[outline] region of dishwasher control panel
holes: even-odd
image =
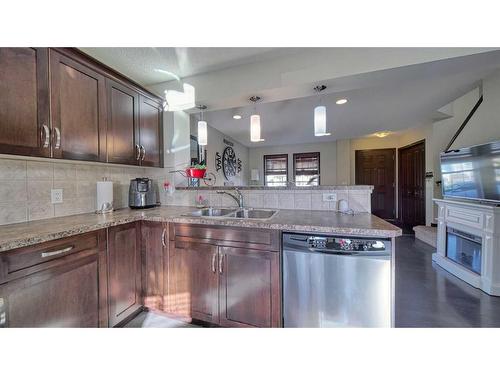
[[[377,253],[390,251],[391,247],[391,242],[387,239],[352,237],[319,236],[303,234],[285,233],[283,235],[283,244],[284,248],[288,246],[298,250],[344,252],[354,252],[358,253],[365,252],[377,252]]]

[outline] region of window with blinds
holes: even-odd
[[[288,154],[282,154],[278,155],[264,155],[264,170],[265,186],[287,186],[288,166]]]
[[[320,183],[320,152],[314,152],[312,153],[301,153],[293,155],[293,159],[294,179],[296,186],[318,186]]]

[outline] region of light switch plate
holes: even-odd
[[[54,204],[62,203],[63,201],[63,189],[52,189],[51,192],[51,203]]]
[[[323,200],[324,202],[328,202],[337,201],[337,194],[335,193],[323,193]]]

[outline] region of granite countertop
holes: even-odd
[[[176,206],[164,206],[145,210],[121,209],[109,214],[101,215],[90,213],[36,221],[26,223],[14,224],[0,226],[0,252],[70,236],[109,227],[142,220],[149,221],[234,226],[239,227],[262,228],[290,231],[309,232],[385,237],[396,237],[401,235],[401,229],[369,213],[362,213],[351,215],[328,211],[282,210],[269,219],[262,220],[252,219],[187,217],[182,215],[195,211],[196,207]]]

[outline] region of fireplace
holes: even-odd
[[[446,257],[473,272],[480,275],[481,273],[482,245],[482,237],[472,234],[447,226],[446,243]]]

